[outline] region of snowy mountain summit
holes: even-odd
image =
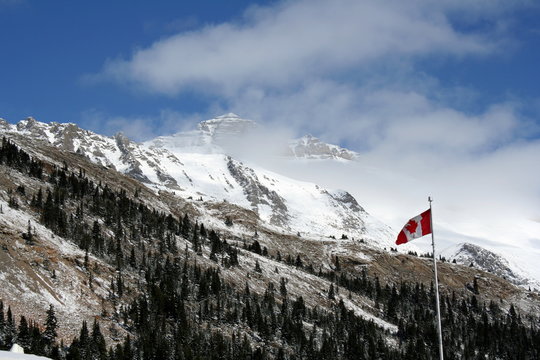
[[[292,155],[297,158],[320,159],[335,159],[354,160],[358,158],[358,153],[339,147],[340,146],[325,143],[319,139],[311,135],[306,135],[289,143],[289,148]]]
[[[199,123],[196,130],[179,132],[172,135],[158,137],[145,142],[146,146],[154,148],[161,148],[181,150],[183,152],[206,153],[224,153],[227,146],[240,138],[249,134],[257,129],[258,124],[251,120],[243,119],[233,113],[230,113],[208,120],[203,121]]]
[[[468,243],[462,243],[444,250],[442,254],[450,261],[454,261],[460,264],[477,268],[505,279],[516,285],[523,286],[527,286],[540,287],[540,282],[536,279],[531,279],[529,274],[522,270],[518,264],[511,264],[509,260],[498,254],[474,244]]]
[[[24,135],[68,151],[83,155],[95,163],[111,168],[128,175],[156,190],[167,190],[185,199],[192,199],[194,205],[204,215],[211,204],[229,203],[254,212],[260,225],[291,234],[300,234],[318,239],[340,237],[344,234],[380,247],[392,246],[392,234],[389,228],[368,214],[351,194],[343,190],[324,189],[316,184],[295,180],[268,170],[253,162],[246,163],[226,153],[227,146],[257,130],[259,126],[253,121],[243,119],[234,114],[230,113],[200,123],[195,130],[159,137],[141,144],[132,141],[120,133],[111,138],[78,128],[75,124],[42,123],[30,118],[22,121],[15,125],[3,124],[5,131]],[[336,146],[325,144],[314,137],[306,137],[303,143],[296,142],[293,157],[334,159],[345,158],[346,151]]]
[[[233,113],[228,113],[209,120],[202,121],[197,125],[197,130],[180,132],[169,136],[161,136],[146,142],[149,147],[172,149],[180,150],[184,152],[215,153],[226,153],[231,147],[235,147],[239,140],[245,140],[251,136],[254,140],[249,145],[256,146],[262,146],[259,141],[266,137],[265,128],[253,120],[244,119]],[[274,144],[275,149],[280,149],[276,155],[284,155],[291,158],[314,159],[356,160],[360,154],[336,145],[326,143],[310,134],[297,139],[285,141],[281,144]]]
[[[223,137],[234,136],[240,136],[244,135],[258,126],[257,123],[251,120],[243,119],[233,113],[229,113],[212,119],[203,121],[198,124],[198,129],[212,138],[212,140],[218,143]]]

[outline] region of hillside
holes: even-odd
[[[391,251],[391,234],[345,193],[327,190],[255,169],[218,154],[208,154],[216,163],[199,156],[199,168],[188,164],[189,156],[160,149],[170,159],[176,158],[190,170],[193,183],[208,176],[208,183],[231,182],[229,202],[212,196],[210,184],[201,194],[189,193],[170,172],[177,185],[166,184],[150,177],[146,168],[135,164],[148,164],[159,155],[158,149],[104,137],[65,125],[49,125],[61,129],[53,140],[41,123],[25,124],[17,132],[7,129],[0,153],[0,264],[2,311],[0,326],[0,349],[17,340],[34,353],[57,358],[132,358],[221,358],[420,359],[433,357],[434,348],[430,258]],[[473,353],[489,357],[533,359],[540,353],[538,317],[540,297],[492,273],[450,262],[439,264],[447,359],[462,358]],[[52,304],[59,322],[55,339],[44,338],[47,311]],[[115,164],[101,161],[95,145],[119,153],[119,142],[128,148]],[[313,197],[306,210],[318,203],[321,213],[305,211],[297,215],[291,210],[303,205],[303,196]],[[22,316],[29,320],[29,335],[21,331]],[[305,219],[320,218],[329,211],[328,219],[322,225]],[[86,137],[86,150],[69,146]],[[36,141],[35,133],[44,132],[46,141]],[[271,192],[271,182],[286,185]],[[507,345],[519,340],[520,352]],[[292,195],[305,190],[295,205]],[[286,213],[280,209],[280,202],[288,205]],[[64,347],[52,340],[64,339]],[[194,172],[207,166],[203,175]]]

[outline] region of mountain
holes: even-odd
[[[74,124],[42,123],[30,118],[13,125],[0,124],[7,133],[18,133],[49,144],[61,149],[81,154],[97,164],[117,170],[153,188],[171,191],[185,198],[192,199],[196,207],[200,201],[216,203],[225,201],[253,211],[262,225],[292,234],[298,234],[321,238],[346,236],[371,243],[382,248],[392,246],[392,232],[388,227],[369,215],[349,193],[343,190],[324,189],[315,184],[294,180],[266,170],[254,164],[245,164],[225,154],[227,143],[257,128],[257,124],[250,120],[244,120],[234,114],[228,114],[199,123],[197,131],[180,133],[170,136],[163,136],[141,144],[136,143],[119,133],[111,138],[81,129]],[[304,150],[300,153],[300,142],[291,147],[297,156],[320,157],[328,150],[328,154],[337,154],[342,158],[353,153],[332,145],[325,144],[314,138],[308,136],[309,141],[302,145]]]
[[[13,125],[0,122],[0,290],[0,351],[16,340],[27,350],[52,358],[113,359],[209,358],[284,359],[427,359],[436,357],[431,258],[412,252],[406,254],[394,250],[388,228],[369,215],[347,191],[324,189],[314,184],[293,180],[227,154],[228,139],[253,129],[254,124],[229,116],[202,123],[197,130],[138,144],[119,134],[113,137],[102,136],[69,124],[44,124],[30,118]],[[537,328],[540,294],[516,285],[495,272],[484,271],[480,266],[441,261],[439,265],[443,325],[447,342],[447,359],[461,359],[473,352],[484,358],[514,358],[533,359],[540,351]],[[57,338],[50,331],[50,304],[54,307],[58,321]],[[516,333],[520,340],[519,350],[514,346]]]
[[[198,124],[197,129],[192,131],[180,132],[170,136],[161,136],[147,142],[145,145],[149,147],[171,149],[180,149],[184,152],[189,153],[219,153],[223,154],[225,151],[223,147],[228,145],[231,142],[238,141],[239,137],[250,134],[258,129],[258,124],[251,120],[242,119],[237,115],[233,113],[228,113],[209,120],[203,121]]]
[[[306,135],[289,143],[290,154],[297,158],[320,159],[333,159],[354,160],[360,157],[358,153],[339,147],[340,146],[325,143],[319,139],[310,135]]]
[[[467,266],[475,267],[487,272],[508,280],[517,285],[527,287],[540,288],[540,281],[530,278],[525,271],[521,270],[518,265],[512,264],[504,257],[477,245],[469,243],[462,243],[446,249],[441,254],[449,261],[454,261],[460,264]]]
[[[23,135],[61,149],[82,155],[97,164],[121,172],[153,189],[167,191],[188,200],[201,216],[211,219],[213,215],[207,205],[229,203],[251,211],[253,224],[289,234],[321,239],[344,236],[363,241],[380,248],[390,248],[394,246],[392,238],[394,234],[390,228],[368,214],[351,194],[343,190],[323,188],[316,184],[292,179],[261,167],[254,161],[242,161],[227,153],[243,139],[253,137],[258,140],[266,131],[254,121],[242,118],[235,114],[229,113],[199,123],[196,130],[181,132],[168,136],[163,136],[141,143],[132,141],[120,133],[112,137],[103,136],[80,128],[75,124],[42,123],[30,117],[14,125],[0,120],[0,129],[7,133]],[[295,160],[315,161],[319,160],[358,161],[359,154],[335,145],[325,143],[309,134],[301,138],[284,143],[282,150],[277,146],[280,155]],[[514,283],[526,287],[539,287],[540,280],[534,278],[511,261],[508,265],[520,277],[508,276]],[[417,250],[412,243],[404,250]]]
[[[36,141],[84,156],[94,163],[121,172],[155,190],[169,191],[174,195],[187,199],[200,216],[208,221],[214,217],[209,208],[220,207],[224,203],[233,204],[250,211],[252,227],[264,227],[270,230],[322,240],[332,237],[339,238],[343,236],[364,241],[381,249],[393,247],[394,232],[387,226],[368,214],[355,198],[345,190],[323,188],[316,184],[292,179],[261,167],[255,161],[241,161],[227,152],[244,138],[254,137],[260,139],[261,126],[252,120],[242,119],[233,112],[199,123],[196,130],[181,132],[168,136],[163,136],[141,143],[132,141],[120,133],[112,137],[103,136],[80,128],[75,124],[42,123],[30,117],[14,125],[0,120],[0,130],[9,134],[23,135]],[[358,161],[359,154],[332,144],[327,144],[312,136],[308,135],[298,139],[289,141],[279,154],[293,160],[314,161],[319,160]],[[540,279],[534,279],[517,265],[498,254],[499,264],[504,260],[508,269],[508,279],[521,286],[540,288]],[[417,251],[413,244],[404,249]]]

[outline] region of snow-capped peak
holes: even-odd
[[[508,259],[496,253],[474,244],[468,243],[462,243],[443,250],[442,255],[449,261],[454,261],[463,265],[475,267],[503,278],[517,285],[525,287],[532,286],[538,288],[540,284],[537,280],[530,278],[528,274],[524,271],[516,264],[511,264]]]
[[[197,130],[180,132],[170,136],[161,136],[147,142],[148,147],[165,148],[172,151],[190,152],[206,154],[211,153],[227,153],[232,144],[233,149],[240,138],[249,139],[250,135],[256,138],[261,136],[262,126],[252,120],[244,119],[233,113],[229,113],[201,122],[197,125]],[[276,139],[277,143],[272,145],[278,150],[275,155],[281,155],[285,154],[294,158],[315,159],[356,160],[360,154],[336,145],[326,143],[310,134],[294,140]],[[278,143],[282,140],[283,144]]]
[[[209,203],[220,203],[224,201],[253,211],[262,224],[290,233],[310,234],[315,237],[339,236],[346,233],[355,238],[384,247],[389,245],[390,229],[367,214],[352,196],[347,192],[321,188],[315,184],[295,180],[272,172],[253,164],[247,165],[227,155],[225,151],[227,141],[234,139],[257,126],[254,121],[242,119],[234,114],[228,114],[201,122],[198,130],[158,138],[142,144],[135,143],[120,133],[111,138],[78,128],[75,124],[41,123],[33,119],[24,120],[8,131],[44,141],[65,150],[79,153],[94,162],[126,174],[155,189],[166,189],[186,199],[203,199]]]
[[[177,151],[205,154],[214,153],[225,153],[224,145],[235,141],[240,136],[245,136],[257,128],[258,124],[251,120],[244,119],[233,113],[229,113],[201,122],[197,125],[197,130],[179,132],[169,136],[161,136],[145,142],[146,146],[154,148],[164,148]]]
[[[289,143],[289,147],[292,155],[298,158],[323,159],[338,159],[353,160],[358,157],[358,153],[340,147],[336,145],[328,144],[309,134],[298,139],[294,140]]]
[[[198,124],[198,129],[202,132],[206,133],[212,137],[214,141],[219,140],[225,137],[242,135],[257,127],[257,123],[251,120],[241,118],[237,115],[233,113],[228,113],[209,120],[203,121]]]

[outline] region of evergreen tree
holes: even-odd
[[[92,329],[91,340],[92,353],[94,354],[93,358],[96,359],[103,360],[107,359],[107,352],[105,339],[101,332],[99,324],[95,318]]]
[[[295,265],[297,267],[298,267],[302,268],[303,266],[303,261],[302,261],[299,253],[296,258]]]
[[[262,273],[262,270],[259,263],[258,259],[257,258],[255,265],[255,271],[259,273]]]
[[[14,341],[17,334],[16,326],[14,317],[12,313],[11,308],[9,305],[6,314],[6,321],[5,330],[4,341],[8,348],[12,345]]]
[[[286,298],[287,296],[287,291],[286,282],[285,278],[281,277],[280,280],[280,293],[282,297]]]
[[[31,342],[30,333],[27,321],[25,317],[26,316],[21,316],[19,324],[18,331],[16,339],[16,343],[18,344],[26,350],[24,351],[29,351],[30,349]]]
[[[54,308],[51,304],[46,312],[45,329],[43,333],[43,338],[47,346],[50,347],[54,344],[57,336],[57,320]]]
[[[336,299],[335,298],[335,293],[333,283],[331,283],[329,289],[328,294],[328,298],[332,300]]]

